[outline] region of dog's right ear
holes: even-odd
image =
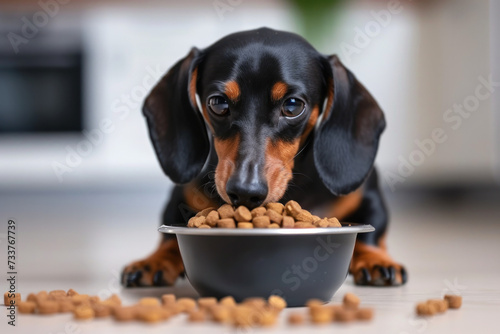
[[[205,123],[197,106],[196,99],[197,66],[201,58],[201,51],[194,47],[187,56],[176,63],[152,90],[146,99],[143,106],[143,113],[146,117],[151,140],[164,173],[175,183],[182,184],[193,180],[201,171],[206,161],[209,151],[209,143]]]

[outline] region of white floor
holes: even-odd
[[[389,198],[392,220],[388,241],[389,248],[393,255],[408,267],[410,278],[407,286],[395,288],[355,287],[349,277],[332,302],[338,302],[346,291],[352,291],[360,296],[364,305],[372,307],[377,311],[374,320],[367,324],[359,324],[291,327],[286,324],[284,315],[276,327],[255,332],[271,332],[356,333],[360,332],[405,334],[422,333],[499,333],[498,316],[500,312],[500,214],[499,197],[486,197],[474,196],[468,199],[445,202],[436,199],[398,194]],[[155,232],[165,196],[163,192],[145,192],[135,193],[122,191],[115,193],[76,193],[0,194],[0,262],[2,268],[6,268],[5,234],[7,218],[14,218],[18,226],[17,243],[18,251],[18,291],[25,295],[32,291],[73,288],[83,293],[105,295],[118,292],[125,301],[131,303],[146,295],[159,295],[168,292],[189,296],[196,295],[187,282],[181,280],[175,288],[158,289],[121,290],[117,275],[122,265],[135,258],[141,257],[155,248],[158,237]],[[135,333],[139,332],[164,333],[235,333],[234,329],[212,324],[192,325],[182,316],[161,324],[149,326],[138,324],[118,324],[108,319],[89,322],[74,322],[70,314],[47,317],[18,315],[16,328],[7,325],[7,318],[4,314],[0,319],[1,333]],[[441,297],[444,292],[462,294],[464,300],[462,309],[427,319],[414,317],[414,305],[419,301]],[[6,281],[2,279],[0,289],[6,291]]]

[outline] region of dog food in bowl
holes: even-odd
[[[321,218],[312,214],[308,211],[304,209],[295,201],[289,201],[284,205],[280,203],[269,203],[264,207],[260,207],[250,210],[244,206],[240,206],[236,208],[228,204],[224,204],[218,209],[212,208],[208,208],[201,211],[189,220],[188,227],[195,228],[239,228],[243,229],[260,228],[311,228],[340,227],[342,226],[337,218]]]

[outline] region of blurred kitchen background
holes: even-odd
[[[500,1],[439,0],[427,1],[253,0],[163,1],[3,0],[0,5],[0,219],[15,218],[19,223],[20,260],[26,277],[49,278],[53,277],[86,278],[110,274],[110,267],[118,269],[128,261],[145,255],[155,247],[158,235],[154,232],[171,183],[162,173],[153,151],[140,109],[144,97],[160,76],[193,46],[202,48],[229,33],[263,26],[296,32],[303,35],[325,54],[336,53],[364,84],[378,101],[385,113],[388,126],[382,138],[377,164],[393,215],[394,230],[398,231],[398,220],[416,219],[426,210],[438,210],[434,224],[445,224],[464,215],[469,219],[498,220],[500,161],[500,84]],[[406,241],[390,240],[396,248]]]

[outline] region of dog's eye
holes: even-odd
[[[211,111],[217,115],[221,116],[226,114],[229,110],[229,106],[227,101],[224,97],[220,96],[212,96],[208,101],[208,107]]]
[[[282,108],[282,114],[286,117],[296,117],[300,115],[305,109],[305,104],[302,100],[295,98],[290,98],[285,101],[284,102]]]

